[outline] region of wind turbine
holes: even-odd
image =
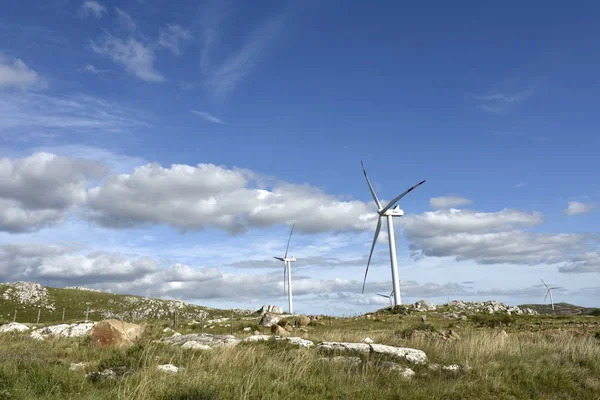
[[[379,293],[375,293],[378,295],[385,298],[388,298],[390,302],[390,306],[392,306],[392,302],[393,294],[394,293],[392,289],[392,292],[388,295],[381,294]]]
[[[544,301],[546,301],[546,299],[550,294],[550,298],[552,310],[554,310],[554,306],[552,293],[552,289],[558,289],[561,287],[549,287],[540,277],[540,279],[544,285],[547,289]]]
[[[291,277],[291,263],[296,261],[296,257],[292,256],[288,258],[288,251],[291,238],[295,226],[295,222],[291,229],[284,257],[273,257],[276,259],[284,262],[284,294],[285,296],[286,278],[286,271],[287,273],[288,300],[289,308],[289,313],[293,314],[292,294]]]
[[[364,292],[368,270],[373,252],[381,227],[383,216],[387,217],[388,234],[390,254],[393,288],[394,302],[394,306],[401,304],[401,296],[399,284],[396,254],[395,239],[393,225],[393,217],[399,217],[404,215],[404,211],[397,205],[392,209],[391,207],[399,201],[403,197],[417,187],[426,182],[424,180],[410,188],[393,199],[383,208],[370,182],[362,161],[361,162],[363,172],[374,200],[377,206],[377,212],[379,216],[377,225],[365,273],[362,292]]]

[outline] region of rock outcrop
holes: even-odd
[[[264,305],[257,311],[262,317],[262,315],[267,313],[278,314],[283,314],[283,310],[281,307],[273,305]]]
[[[259,325],[263,326],[264,327],[270,327],[274,324],[276,324],[281,320],[281,316],[276,314],[270,313],[264,313],[259,323]]]
[[[340,342],[323,342],[317,346],[317,349],[322,350],[353,351],[364,353],[386,354],[405,361],[415,364],[422,364],[427,362],[426,354],[421,350],[377,344],[358,343]]]
[[[16,322],[12,322],[7,324],[0,326],[0,333],[17,332],[23,332],[31,329],[27,326]]]

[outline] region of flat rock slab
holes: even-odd
[[[293,344],[298,345],[301,347],[308,348],[309,348],[315,345],[312,341],[298,337],[276,337],[275,340],[278,341],[287,341]]]
[[[29,330],[29,327],[25,325],[19,323],[13,322],[0,326],[0,333],[15,332],[23,332]]]
[[[57,337],[70,338],[79,337],[83,337],[88,335],[93,327],[94,327],[95,323],[84,323],[80,324],[62,324],[41,328],[39,331],[40,334],[52,336]]]
[[[363,353],[371,353],[391,355],[391,356],[416,364],[421,364],[427,362],[426,354],[420,350],[409,348],[404,348],[378,344],[357,343],[341,342],[323,342],[317,346],[318,350],[356,351]]]
[[[186,348],[200,348],[198,347],[193,347],[186,343],[193,342],[210,347],[230,346],[239,343],[241,340],[231,335],[222,335],[200,334],[187,334],[185,335],[175,335],[163,338],[157,342],[175,345],[186,344]]]

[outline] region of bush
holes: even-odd
[[[113,349],[109,356],[103,359],[99,363],[98,368],[101,372],[106,369],[124,368],[131,368],[136,369],[140,367],[144,364],[144,353],[145,349],[143,345],[139,343],[125,350],[119,349]]]
[[[491,327],[493,328],[503,326],[507,326],[515,322],[515,317],[505,314],[476,314],[469,317],[477,326],[484,327]]]

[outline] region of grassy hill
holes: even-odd
[[[600,308],[588,308],[567,303],[555,303],[553,311],[550,304],[526,304],[517,306],[520,308],[530,308],[536,311],[541,314],[574,316],[577,315],[593,315],[600,316]]]
[[[181,320],[199,320],[203,317],[208,318],[229,317],[232,311],[217,309],[195,305],[181,301],[171,300],[151,299],[140,296],[114,294],[89,290],[44,287],[38,284],[26,282],[17,282],[6,284],[0,284],[0,324],[12,321],[16,309],[17,313],[16,321],[23,323],[35,323],[40,309],[40,324],[61,323],[64,308],[65,322],[71,322],[84,320],[89,306],[89,320],[94,321],[110,318],[136,322],[143,320],[171,319],[176,309]]]

